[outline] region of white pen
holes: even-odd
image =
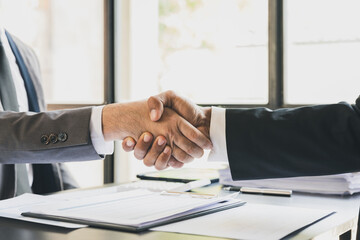
[[[211,181],[208,179],[202,179],[200,180],[192,181],[187,183],[183,185],[169,190],[169,191],[174,192],[185,192],[195,188],[202,187],[211,184]]]

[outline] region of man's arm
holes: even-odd
[[[288,177],[331,174],[360,171],[360,98],[358,98],[355,106],[344,103],[287,109],[281,109],[273,111],[265,108],[241,109],[226,109],[226,148],[232,176],[234,180]],[[167,96],[155,97],[156,104],[149,105],[149,110],[157,110],[156,116],[161,116],[162,108],[157,105],[173,107],[180,115],[195,111],[178,106],[186,106],[186,101],[179,96],[171,93]],[[171,96],[172,102],[160,100],[169,98]],[[178,103],[173,104],[174,100]]]
[[[43,163],[53,159],[53,162],[76,161],[99,159],[91,141],[89,130],[89,124],[91,113],[91,108],[84,108],[83,109],[56,111],[52,112],[30,113],[0,112],[0,121],[2,126],[7,126],[0,129],[0,133],[2,137],[0,140],[0,162],[4,164],[7,163]],[[145,101],[119,104],[112,104],[104,106],[102,117],[102,129],[105,139],[110,141],[115,140],[121,140],[126,136],[131,136],[136,139],[143,131],[149,131],[156,137],[160,135],[165,136],[165,138],[157,138],[156,144],[162,148],[167,144],[172,146],[173,150],[172,154],[175,159],[187,162],[192,158],[201,156],[203,152],[202,148],[206,148],[210,144],[210,140],[190,124],[173,111],[169,109],[164,112],[162,120],[157,122],[152,122],[147,113],[147,105]],[[164,159],[169,156],[171,152],[169,148],[166,148]],[[164,166],[157,166],[161,168]]]
[[[358,106],[342,103],[338,104],[313,106],[289,109],[270,110],[265,108],[243,109],[226,109],[226,136],[228,157],[233,179],[251,179],[305,176],[337,174],[347,172],[360,171],[360,120]]]
[[[209,139],[197,129],[188,122],[182,118],[172,110],[168,108],[164,110],[162,117],[159,121],[155,122],[151,121],[148,112],[147,102],[143,101],[144,102],[134,102],[130,104],[112,104],[105,107],[103,113],[103,122],[110,124],[103,125],[104,138],[108,140],[117,139],[121,140],[128,136],[129,136],[137,140],[141,133],[147,131],[152,133],[155,137],[164,136],[168,145],[172,148],[172,156],[170,160],[177,161],[184,163],[191,161],[195,157],[201,157],[203,154],[203,149],[208,149],[211,147],[211,143]],[[167,168],[167,163],[164,163],[160,166],[154,165],[159,169]],[[149,164],[145,160],[145,164],[152,165],[149,160]],[[128,126],[126,129],[118,126]]]
[[[89,124],[91,113],[91,108],[82,108],[80,109],[37,113],[31,112],[0,112],[0,120],[1,124],[0,131],[0,161],[2,164],[13,163],[40,163],[49,162],[78,161],[100,159],[91,142],[89,132]]]

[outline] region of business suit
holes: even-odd
[[[320,175],[325,175],[360,171],[360,96],[354,105],[343,103],[312,106],[289,109],[281,109],[273,111],[265,108],[243,109],[226,109],[226,139],[228,159],[233,179],[238,180]]]
[[[0,101],[0,198],[6,198],[14,196],[16,173],[13,166],[14,163],[32,163],[34,179],[32,187],[33,192],[39,194],[57,191],[65,189],[72,188],[76,185],[68,173],[65,167],[58,162],[92,160],[100,158],[92,145],[89,130],[89,125],[91,113],[91,108],[84,108],[73,110],[68,110],[49,112],[45,112],[45,107],[44,96],[41,81],[39,63],[34,53],[29,47],[13,36],[9,35],[9,37],[17,47],[19,55],[16,59],[18,64],[23,63],[24,67],[20,69],[22,75],[27,73],[31,80],[36,93],[36,98],[40,113],[32,112],[24,112],[20,113],[16,112],[4,111]]]

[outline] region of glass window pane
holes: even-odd
[[[179,91],[199,103],[230,103],[234,104],[245,103],[267,103],[268,99],[268,30],[268,5],[266,0],[230,0],[226,1],[218,0],[193,0],[189,1],[177,0],[159,0],[159,47],[160,59],[159,90],[171,89]]]
[[[346,101],[353,102],[360,93],[360,70],[359,66],[360,60],[360,14],[358,13],[360,8],[360,1],[356,0],[287,0],[284,5],[285,7],[285,51],[286,55],[285,60],[285,97],[286,103],[293,104],[302,104],[329,103],[341,101]]]
[[[103,1],[95,0],[60,0],[0,0],[0,20],[2,26],[28,44],[34,49],[39,58],[43,77],[45,96],[47,103],[104,103],[104,98],[103,87],[104,83],[103,32]]]
[[[39,58],[43,81],[46,103],[69,103],[74,104],[83,103],[88,104],[104,102],[103,88],[104,84],[103,75],[104,70],[103,45],[103,1],[96,0],[0,0],[0,25],[33,48]],[[66,163],[81,187],[97,186],[103,184],[103,161],[91,161],[78,163]]]

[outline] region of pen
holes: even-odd
[[[217,195],[213,194],[196,193],[192,192],[186,192],[170,191],[165,191],[161,192],[161,195],[179,195],[181,194],[191,196],[191,197],[202,198],[208,199],[217,197]]]
[[[241,187],[231,186],[229,187],[224,187],[223,190],[230,191],[239,191],[243,193],[254,194],[272,195],[275,196],[283,196],[290,197],[292,193],[292,190],[274,189],[261,188],[245,187]]]
[[[211,181],[208,179],[199,179],[201,180],[192,181],[185,184],[179,187],[178,187],[171,189],[171,191],[180,192],[184,192],[188,191],[192,189],[202,187],[211,184]]]

